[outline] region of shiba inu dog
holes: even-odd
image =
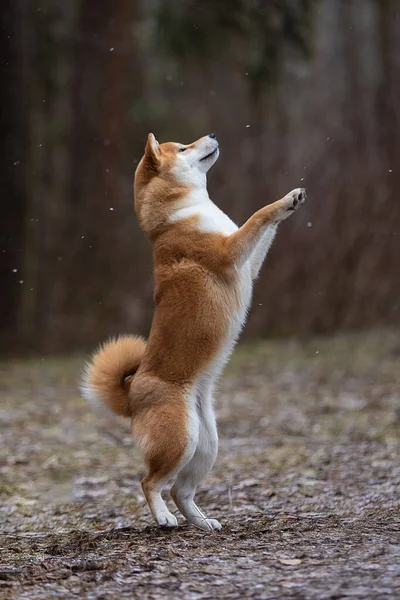
[[[144,155],[136,170],[134,187],[135,209],[140,226],[153,247],[155,290],[154,294],[155,312],[148,341],[136,336],[125,335],[106,342],[94,355],[85,370],[81,390],[85,397],[103,402],[116,413],[130,418],[133,436],[148,466],[148,473],[142,480],[143,490],[155,520],[162,526],[173,527],[179,523],[162,498],[162,491],[169,488],[172,498],[181,513],[189,522],[206,531],[218,530],[222,527],[216,519],[206,517],[194,501],[196,487],[211,469],[217,454],[218,438],[213,406],[214,385],[230,355],[243,326],[251,300],[253,284],[275,235],[278,224],[301,206],[307,197],[304,189],[295,189],[279,200],[257,211],[240,228],[211,201],[207,192],[207,173],[219,157],[219,146],[215,134],[206,135],[189,145],[171,142],[159,144],[153,134],[149,134]]]

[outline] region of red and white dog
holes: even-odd
[[[177,519],[168,509],[162,497],[163,490],[172,486],[171,495],[180,512],[189,522],[206,531],[218,530],[222,527],[216,519],[206,517],[194,501],[196,487],[209,472],[217,456],[218,438],[213,406],[214,385],[229,357],[244,324],[251,300],[253,284],[275,235],[278,224],[302,205],[306,197],[305,189],[295,189],[279,200],[259,210],[240,228],[211,201],[207,192],[207,173],[219,156],[218,142],[214,134],[203,137],[189,145],[171,142],[159,144],[153,134],[149,134],[144,155],[136,171],[134,189],[136,214],[140,225],[153,246],[155,287],[155,313],[148,341],[135,336],[122,336],[107,342],[96,352],[86,368],[82,384],[83,396],[103,402],[116,413],[130,418],[133,436],[148,466],[148,473],[142,480],[143,490],[154,517],[161,526],[177,526]]]

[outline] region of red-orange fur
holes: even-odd
[[[131,417],[133,433],[149,467],[149,472],[142,482],[144,491],[155,516],[159,510],[153,503],[160,501],[153,495],[159,481],[164,481],[178,466],[187,449],[189,420],[187,397],[196,380],[220,349],[229,329],[232,317],[239,309],[241,300],[238,266],[245,260],[267,224],[277,222],[290,210],[286,197],[258,211],[239,229],[230,235],[219,233],[206,233],[198,227],[199,216],[195,216],[172,223],[169,216],[191,190],[190,186],[177,180],[173,171],[178,151],[177,145],[172,143],[158,145],[150,133],[144,156],[136,171],[134,189],[136,214],[140,225],[153,247],[155,289],[154,296],[155,312],[147,345],[140,337],[124,336],[106,343],[94,356],[85,376],[84,387],[89,388],[117,414]],[[195,148],[202,139],[186,148]]]
[[[132,335],[125,335],[105,342],[93,355],[91,363],[86,367],[85,386],[95,394],[116,414],[127,417],[131,416],[128,394],[131,378],[136,373],[145,352],[146,343],[141,337]]]

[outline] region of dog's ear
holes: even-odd
[[[149,133],[145,150],[145,156],[144,154],[146,165],[147,167],[157,172],[160,164],[160,157],[161,155],[159,145],[153,133]]]

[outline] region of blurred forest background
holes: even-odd
[[[0,351],[8,353],[67,351],[89,347],[111,334],[128,331],[147,334],[153,313],[151,248],[136,224],[133,210],[132,185],[134,170],[142,154],[148,131],[153,131],[160,142],[170,140],[186,143],[215,130],[222,154],[209,176],[210,197],[240,224],[255,210],[301,185],[308,188],[308,202],[299,214],[283,225],[258,283],[246,334],[255,337],[319,334],[344,329],[400,325],[400,1],[396,0],[16,0],[2,0],[1,103],[1,330]]]

